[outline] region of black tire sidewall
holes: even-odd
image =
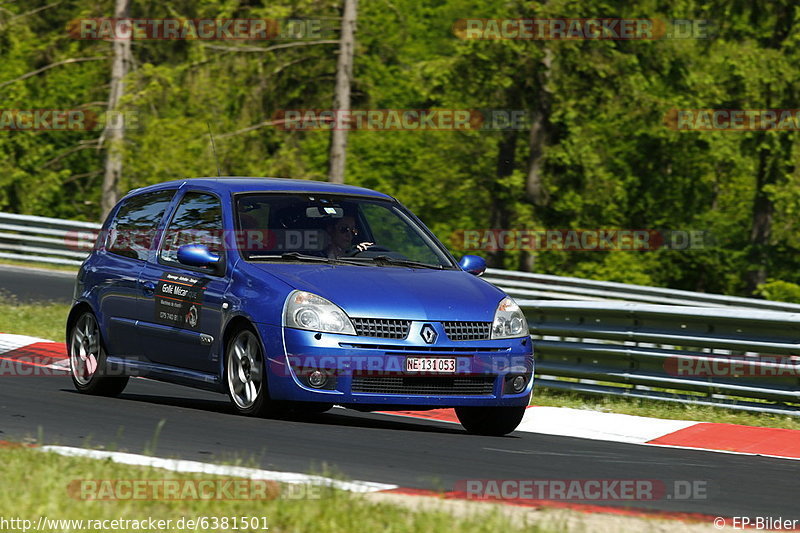
[[[523,417],[527,406],[517,406],[513,407],[456,407],[455,410],[460,423],[469,433],[488,436],[504,436],[516,429]]]
[[[234,332],[229,338],[225,348],[224,367],[223,377],[227,394],[234,409],[237,413],[246,416],[266,416],[270,414],[270,403],[268,389],[268,379],[267,372],[266,357],[258,335],[251,327],[241,327]],[[242,408],[236,403],[229,379],[229,359],[232,354],[232,348],[238,338],[247,331],[253,335],[257,344],[261,359],[262,383],[256,400],[249,408]]]
[[[74,386],[78,391],[86,394],[116,396],[121,393],[127,384],[129,378],[126,376],[120,376],[110,377],[105,375],[106,371],[107,351],[105,346],[101,329],[95,315],[90,311],[84,311],[77,319],[70,329],[68,337],[67,352],[70,363],[70,376]],[[97,367],[94,373],[89,379],[88,383],[84,384],[79,383],[75,377],[73,366],[72,342],[75,330],[82,321],[87,315],[91,318],[97,331],[98,341]]]

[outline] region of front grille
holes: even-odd
[[[491,326],[490,322],[451,321],[442,323],[448,338],[454,341],[475,340],[487,340],[490,338]]]
[[[411,377],[393,376],[353,376],[352,381],[351,392],[357,393],[395,394],[414,395],[493,395],[495,376],[476,376],[462,377],[440,376],[415,376]]]
[[[356,318],[351,318],[357,335],[362,336],[397,339],[403,339],[407,337],[410,325],[410,321],[406,320],[390,319]]]

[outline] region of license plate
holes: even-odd
[[[440,358],[418,357],[408,357],[406,360],[406,372],[431,372],[452,373],[456,372],[456,358]]]

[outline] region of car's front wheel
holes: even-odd
[[[460,423],[469,433],[492,436],[502,436],[512,432],[517,428],[523,417],[526,410],[526,406],[519,406],[515,407],[456,407],[455,411]]]
[[[78,391],[89,394],[108,396],[117,396],[123,391],[128,382],[129,377],[113,376],[107,376],[106,359],[106,353],[104,349],[99,327],[93,313],[87,311],[79,316],[70,330],[68,338],[68,346],[70,369],[73,384]]]
[[[270,400],[268,392],[263,352],[259,341],[254,332],[248,328],[244,328],[232,335],[227,345],[226,354],[226,377],[228,393],[237,412],[244,415],[253,416],[273,416],[282,411],[277,403]]]

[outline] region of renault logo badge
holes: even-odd
[[[425,343],[429,344],[433,344],[436,340],[438,335],[431,324],[425,324],[421,329],[420,334]]]

